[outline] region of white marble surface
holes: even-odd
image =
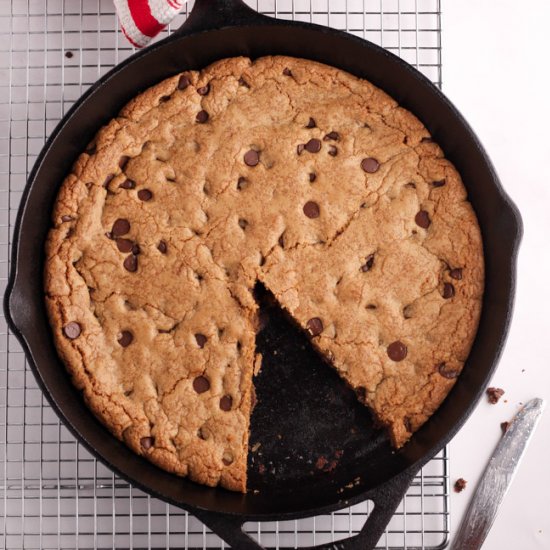
[[[550,2],[543,0],[520,2],[516,0],[451,0],[443,2],[443,90],[463,113],[480,137],[493,161],[505,188],[520,209],[524,223],[524,236],[520,251],[515,312],[506,350],[491,384],[505,389],[506,394],[496,406],[483,401],[451,444],[452,481],[463,476],[468,482],[467,490],[452,496],[453,533],[457,528],[478,479],[500,436],[500,423],[512,417],[521,404],[535,396],[550,399],[550,172],[547,167],[550,157],[550,65],[548,61],[550,50]],[[550,406],[545,413],[484,546],[484,550],[550,549]]]

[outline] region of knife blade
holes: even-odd
[[[493,453],[471,500],[451,546],[451,550],[477,550],[481,547],[494,522],[501,503],[515,475],[517,468],[545,407],[545,401],[539,398],[535,398],[528,402],[515,416]]]

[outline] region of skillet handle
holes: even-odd
[[[195,0],[195,4],[187,19],[181,27],[172,34],[172,36],[178,36],[230,26],[264,23],[268,21],[272,23],[278,20],[260,14],[248,6],[241,0]]]
[[[391,480],[371,493],[368,498],[374,502],[374,508],[370,513],[367,520],[359,533],[347,539],[306,548],[303,550],[373,550],[383,534],[397,507],[403,498],[414,477],[414,474],[406,473]],[[193,512],[195,516],[226,542],[234,549],[241,550],[265,550],[262,546],[242,530],[244,522],[242,518],[236,516],[205,511]]]

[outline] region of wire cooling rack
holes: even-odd
[[[121,481],[80,446],[59,421],[37,387],[17,340],[8,332],[3,314],[0,319],[0,548],[14,550],[141,548],[225,548],[222,541],[186,512],[149,497]],[[134,52],[119,32],[112,0],[0,0],[0,282],[3,295],[9,267],[9,250],[16,213],[27,176],[45,140],[67,109],[98,77]],[[304,20],[340,28],[384,46],[420,69],[434,82],[441,86],[440,1],[434,0],[248,0],[260,12],[283,18]],[[379,543],[381,548],[444,548],[449,532],[449,460],[446,450],[428,464],[416,478]],[[368,502],[349,509],[311,519],[286,522],[247,524],[246,529],[268,547],[298,547],[337,540],[358,531],[369,514]],[[177,27],[187,16],[186,10],[172,26]]]

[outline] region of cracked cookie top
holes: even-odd
[[[469,352],[478,323],[483,287],[483,254],[478,224],[458,174],[424,127],[412,114],[370,83],[316,62],[284,57],[266,57],[253,62],[245,58],[225,59],[200,72],[189,72],[167,79],[136,97],[98,135],[64,181],[55,206],[45,269],[46,300],[58,351],[90,408],[117,437],[164,469],[205,484],[245,491],[249,425],[253,396],[254,343],[258,309],[251,292],[259,279],[311,337],[314,346],[326,357],[390,433],[394,445],[399,447],[426,421],[450,390]]]

